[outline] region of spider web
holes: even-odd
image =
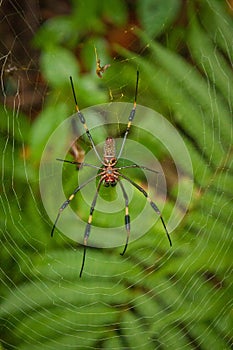
[[[197,0],[188,10],[193,14],[184,20],[194,24],[184,47],[184,32],[176,30],[176,36],[169,35],[168,44],[161,39],[158,45],[143,33],[138,33],[135,26],[130,24],[124,31],[128,51],[118,46],[112,55],[105,54],[104,39],[89,40],[84,34],[75,56],[87,61],[87,66],[78,66],[60,50],[43,56],[33,38],[49,19],[59,16],[61,28],[65,33],[72,13],[72,5],[67,1],[46,3],[1,1],[1,72],[1,214],[1,349],[167,349],[230,349],[232,345],[232,264],[231,260],[232,236],[232,67],[231,25],[227,19],[232,17],[231,2],[223,2],[225,11],[214,1],[205,1],[203,8]],[[124,201],[119,186],[109,194],[108,189],[101,191],[93,218],[90,245],[95,248],[88,248],[83,278],[79,279],[83,250],[80,245],[97,183],[87,186],[70,208],[72,219],[64,212],[60,219],[60,225],[51,240],[50,232],[59,207],[76,186],[94,173],[87,169],[76,170],[75,166],[56,162],[55,157],[73,159],[69,152],[69,147],[78,135],[88,163],[99,164],[78,122],[71,140],[74,105],[69,84],[69,74],[76,80],[80,107],[84,105],[85,116],[100,154],[106,137],[110,134],[116,139],[119,150],[133,100],[137,68],[141,71],[137,112],[123,154],[123,165],[136,162],[160,171],[157,175],[134,169],[129,171],[130,178],[144,187],[161,210],[172,238],[173,247],[169,248],[162,225],[142,194],[124,181],[130,201],[131,237],[125,257],[120,256],[125,238],[124,215]],[[95,74],[94,42],[102,62],[111,64],[100,80]],[[141,24],[151,28],[151,18],[147,15]],[[180,17],[188,12],[184,3],[180,2]],[[67,76],[67,83],[59,83],[59,76]],[[197,20],[199,6],[202,22]],[[62,128],[70,120],[69,130]],[[46,60],[51,62],[48,69],[45,65]],[[169,54],[163,49],[170,45]],[[116,33],[112,30],[110,43]],[[56,177],[58,173],[60,182],[58,187]],[[179,52],[180,61],[173,51]],[[142,42],[138,48],[138,36]],[[59,64],[56,72],[54,63]],[[55,145],[52,138],[55,133]]]

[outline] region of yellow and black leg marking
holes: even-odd
[[[139,71],[137,71],[136,86],[135,91],[135,95],[134,100],[133,107],[130,113],[128,120],[127,128],[126,129],[123,140],[120,150],[120,151],[117,158],[119,159],[121,156],[126,140],[132,123],[135,116],[136,110],[136,103],[138,91],[139,75]]]
[[[69,197],[61,206],[59,209],[57,216],[52,229],[51,232],[51,237],[53,237],[54,231],[56,227],[57,222],[60,216],[63,211],[70,203],[73,199],[77,193],[78,192],[90,182],[96,178],[98,176],[100,176],[100,174],[97,174],[85,182],[81,185],[77,187]]]
[[[73,82],[72,77],[70,77],[70,81],[72,90],[75,103],[75,107],[79,118],[81,123],[83,124],[85,131],[89,139],[96,154],[101,163],[102,163],[102,160],[99,154],[98,153],[94,143],[93,139],[89,130],[86,124],[86,121],[84,116],[80,110],[79,109],[78,105],[75,91]]]
[[[147,200],[150,204],[153,209],[158,215],[160,218],[166,233],[170,246],[172,246],[172,242],[168,232],[164,221],[161,213],[159,209],[156,205],[151,199],[148,194],[144,189],[129,178],[126,176],[120,173],[119,172],[119,176],[120,176],[125,179],[129,182],[141,192],[147,199]]]
[[[125,226],[127,234],[125,247],[124,248],[123,252],[121,253],[122,257],[125,253],[128,245],[130,234],[130,220],[128,204],[129,204],[128,197],[128,196],[122,183],[119,179],[118,179],[120,186],[122,190],[125,201]]]
[[[84,247],[83,257],[82,264],[79,277],[83,276],[82,275],[83,270],[85,262],[86,250],[87,245],[89,236],[90,234],[92,221],[94,209],[95,209],[97,199],[99,192],[100,187],[102,182],[103,182],[104,178],[101,178],[99,181],[94,198],[91,205],[90,212],[88,219],[88,221],[85,229],[83,245]]]

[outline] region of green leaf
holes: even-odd
[[[138,0],[137,5],[138,16],[140,20],[142,27],[151,38],[157,36],[166,30],[169,25],[174,21],[177,15],[181,5],[181,0],[165,0],[167,1],[159,0]]]
[[[76,60],[72,53],[66,49],[57,46],[43,52],[40,60],[41,64],[41,68],[47,80],[51,86],[56,87],[60,87],[66,83],[70,76],[77,77],[78,75],[78,65]]]
[[[199,67],[208,77],[218,88],[222,93],[223,96],[229,101],[233,101],[233,83],[232,70],[227,61],[220,51],[216,49],[216,45],[210,38],[201,28],[197,21],[193,19],[191,22],[192,24],[189,31],[188,36],[188,42],[191,52],[197,63]]]
[[[111,0],[111,5],[108,0],[103,0],[101,4],[102,6],[103,16],[109,20],[117,26],[124,26],[126,25],[127,17],[127,9],[125,1],[119,0]]]
[[[69,45],[74,42],[77,38],[77,32],[75,27],[74,22],[71,17],[65,16],[53,18],[44,23],[42,27],[38,30],[33,40],[33,44],[37,47],[43,50],[50,50],[55,47],[62,44]]]

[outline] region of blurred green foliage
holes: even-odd
[[[40,67],[42,76],[48,83],[49,93],[45,98],[43,109],[31,125],[25,115],[1,105],[0,113],[5,117],[0,119],[2,159],[1,219],[1,349],[148,349],[232,349],[232,311],[232,103],[233,99],[232,48],[233,27],[226,1],[142,1],[133,2],[119,1],[95,1],[73,1],[71,14],[48,19],[34,36],[33,45],[40,50]],[[83,279],[78,277],[82,254],[82,248],[56,232],[54,239],[50,238],[51,224],[41,203],[38,182],[38,168],[42,152],[50,135],[57,126],[74,111],[69,76],[73,76],[77,89],[80,108],[109,101],[109,93],[114,100],[133,101],[136,68],[140,70],[141,79],[138,100],[166,116],[180,132],[190,153],[194,170],[194,191],[189,211],[179,227],[172,235],[173,248],[169,250],[161,225],[157,223],[143,238],[129,244],[127,254],[123,257],[119,256],[120,249],[89,249]],[[135,7],[136,21],[141,30],[134,28],[134,37],[141,49],[136,52],[109,40],[109,27],[125,31],[130,17],[130,6]],[[104,63],[112,64],[100,80],[95,74],[96,65],[94,47]],[[168,198],[163,214],[167,219],[175,201],[176,183],[169,186]],[[69,193],[76,178],[74,168],[65,168],[64,190]],[[166,149],[158,145],[155,152],[162,163],[167,159]],[[135,213],[141,209],[141,195],[134,192]],[[183,7],[184,21],[177,21]],[[150,147],[151,139],[145,137],[145,146]],[[139,173],[133,180],[144,182]],[[113,217],[106,214],[106,226]],[[88,207],[82,213],[88,215]],[[150,220],[154,220],[152,212]]]

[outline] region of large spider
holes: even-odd
[[[90,233],[93,215],[101,184],[103,184],[105,187],[114,186],[119,182],[125,202],[125,227],[127,234],[125,246],[121,256],[125,253],[127,248],[130,234],[130,218],[128,204],[128,196],[122,183],[121,178],[125,179],[135,187],[146,197],[152,208],[159,216],[165,230],[170,246],[172,246],[171,240],[161,213],[158,207],[151,199],[146,191],[140,186],[128,177],[120,172],[121,169],[132,168],[139,168],[158,173],[155,170],[135,164],[125,166],[117,167],[117,163],[121,155],[132,123],[136,112],[136,103],[139,78],[139,73],[137,70],[137,75],[134,101],[132,109],[129,116],[126,130],[124,135],[123,140],[118,156],[116,156],[115,143],[114,139],[111,137],[107,137],[104,146],[104,155],[102,160],[95,146],[93,139],[87,126],[85,118],[79,109],[72,79],[70,76],[70,80],[74,99],[77,113],[78,116],[85,129],[87,135],[98,158],[103,166],[98,166],[82,162],[64,160],[58,158],[57,160],[68,163],[95,168],[100,170],[98,174],[89,179],[77,187],[64,203],[60,207],[50,235],[52,238],[58,220],[62,212],[70,203],[78,192],[89,183],[96,178],[99,178],[96,191],[91,206],[89,216],[86,226],[83,243],[84,248],[82,264],[79,277],[80,276],[81,278],[85,262],[86,249]]]

